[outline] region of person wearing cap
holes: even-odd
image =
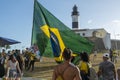
[[[103,79],[101,80],[116,80],[116,76],[115,65],[110,61],[109,60],[109,53],[104,53],[103,56],[103,63],[102,61],[99,65],[98,77],[102,76]]]

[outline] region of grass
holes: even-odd
[[[35,62],[35,67],[34,71],[30,72],[32,71],[24,71],[24,77],[32,77],[43,78],[49,80],[51,80],[51,76],[52,76],[53,69],[57,64],[54,60],[53,58],[49,58],[43,57],[42,60],[42,62]]]
[[[40,62],[36,62],[35,65],[35,70],[32,72],[28,71],[24,71],[24,76],[27,77],[33,77],[42,78],[47,80],[51,80],[54,67],[58,64],[54,61],[54,59],[53,58],[49,58],[43,57],[42,60],[44,61]],[[99,64],[102,60],[102,54],[100,53],[98,54],[97,55],[97,56],[95,60],[93,62],[93,54],[90,55],[90,59],[93,65]],[[117,63],[115,63],[116,69],[118,69],[120,65],[120,63],[119,58]],[[93,66],[93,67],[96,71],[97,73],[98,69],[98,66]]]

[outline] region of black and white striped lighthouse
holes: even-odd
[[[78,29],[79,26],[78,23],[79,12],[77,11],[77,7],[78,6],[74,5],[72,15],[71,14],[72,18],[72,29]]]

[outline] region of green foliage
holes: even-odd
[[[5,45],[5,49],[10,49],[11,48],[10,45]]]

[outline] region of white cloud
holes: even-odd
[[[114,20],[111,22],[116,23],[120,23],[120,20]]]
[[[111,34],[111,38],[113,39],[117,38],[115,39],[120,39],[120,36],[116,36],[119,34],[120,34],[120,20],[114,20],[104,25],[102,25],[103,29],[104,27],[106,31]]]
[[[88,24],[91,24],[93,21],[92,20],[88,20]]]

